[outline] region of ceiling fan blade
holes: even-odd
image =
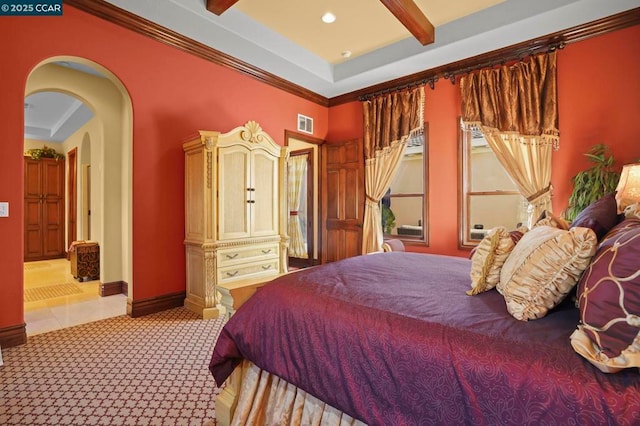
[[[387,8],[413,35],[422,45],[432,44],[435,39],[435,32],[434,27],[413,0],[380,0]]]
[[[219,16],[235,4],[239,0],[207,0],[207,4],[206,6],[207,10]]]

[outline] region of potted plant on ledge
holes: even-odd
[[[571,180],[573,184],[573,190],[569,200],[569,204],[564,214],[565,218],[572,222],[578,214],[585,208],[605,195],[615,191],[621,173],[615,169],[615,161],[610,152],[610,148],[604,144],[596,144],[584,155],[588,157],[593,166],[576,174]]]

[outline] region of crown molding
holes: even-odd
[[[140,34],[198,57],[244,74],[264,83],[323,106],[328,106],[329,102],[327,98],[254,66],[164,27],[139,16],[124,10],[105,1],[99,0],[63,0],[64,4],[71,6],[77,9],[113,23]]]
[[[522,58],[532,54],[564,47],[565,45],[640,24],[640,8],[636,8],[615,15],[527,41],[434,68],[426,70],[328,99],[330,107],[358,100],[369,95],[415,85],[429,83],[432,87],[434,82],[441,78],[449,79],[454,83],[456,75],[465,74],[472,70],[505,62],[505,58]]]
[[[334,97],[327,98],[261,69],[150,21],[101,0],[62,0],[65,4],[138,33],[206,60],[234,70],[267,84],[320,105],[329,107],[355,101],[369,94],[427,82],[432,83],[441,77],[455,81],[455,76],[480,67],[504,62],[504,58],[524,57],[533,53],[551,49],[639,24],[640,20],[640,7],[598,20],[507,47],[416,73]]]

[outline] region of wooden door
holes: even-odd
[[[43,241],[43,229],[42,224],[43,218],[42,195],[41,187],[43,179],[42,175],[43,171],[40,160],[34,160],[25,158],[24,171],[24,212],[25,216],[24,225],[25,230],[24,245],[24,255],[25,261],[37,259],[42,257],[44,252]]]
[[[351,140],[343,142],[323,145],[322,162],[322,173],[323,221],[325,225],[323,232],[324,251],[323,262],[329,262],[360,255],[362,248],[362,231],[364,216],[364,204],[365,200],[364,185],[364,161],[362,140]]]
[[[64,239],[64,160],[44,159],[36,160],[25,157],[24,176],[25,230],[25,244],[24,255],[25,261],[46,259],[63,257],[65,252]]]

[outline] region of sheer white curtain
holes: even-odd
[[[288,163],[288,174],[289,178],[288,193],[289,212],[288,231],[290,237],[289,256],[292,257],[307,259],[308,253],[301,226],[300,217],[298,213],[301,203],[302,188],[305,183],[304,178],[306,174],[308,154],[290,156]]]

